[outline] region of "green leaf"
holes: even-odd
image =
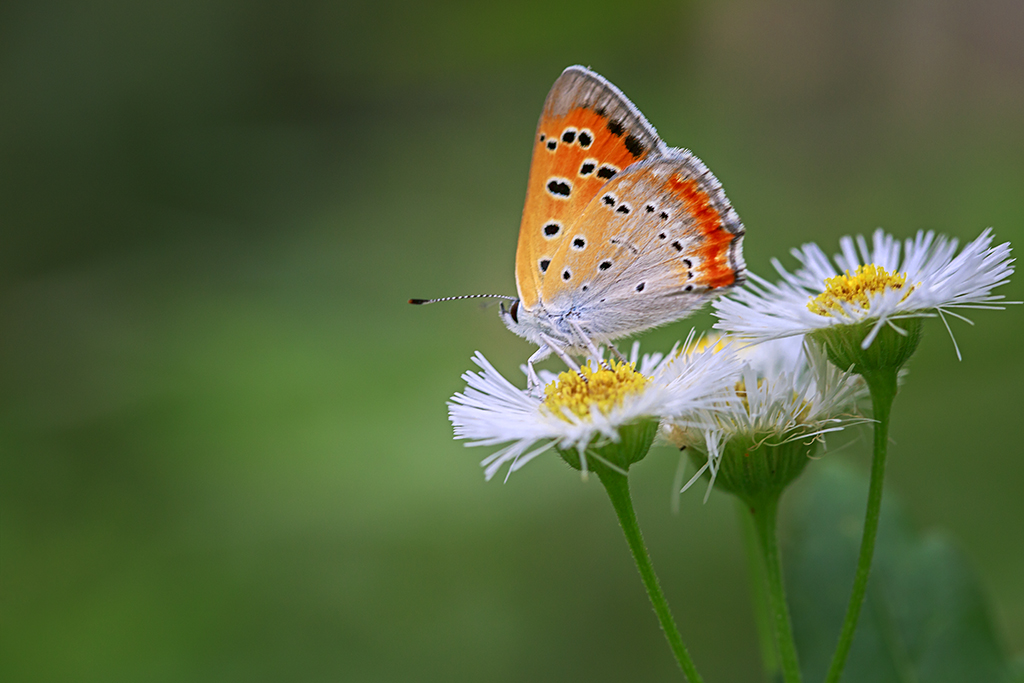
[[[978,579],[962,552],[947,538],[938,533],[920,534],[914,530],[889,489],[885,494],[873,567],[859,624],[842,683],[949,683],[974,682],[1008,683],[1016,678],[997,636]],[[814,468],[805,488],[794,497],[784,559],[794,630],[805,680],[816,681],[824,679],[835,647],[853,579],[862,528],[867,486],[867,478],[836,462],[825,462]]]

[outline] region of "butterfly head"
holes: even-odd
[[[554,314],[542,306],[531,309],[524,304],[522,300],[515,298],[507,308],[503,305],[499,305],[499,315],[502,321],[509,330],[515,334],[538,346],[543,346],[553,339],[567,349],[577,349],[573,343],[571,333],[559,314]]]
[[[499,306],[499,314],[502,321],[508,329],[518,336],[522,337],[533,343],[540,345],[544,343],[541,338],[542,334],[546,334],[550,336],[561,336],[550,325],[550,318],[545,315],[543,308],[532,310],[526,307],[519,298],[515,298],[507,309],[503,304]]]
[[[519,336],[524,336],[525,328],[525,324],[520,322],[521,314],[526,311],[521,305],[520,299],[515,298],[506,310],[504,303],[499,304],[499,316],[508,329]]]

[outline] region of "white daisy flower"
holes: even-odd
[[[930,232],[919,232],[901,246],[897,239],[880,229],[874,232],[871,246],[863,236],[841,238],[841,252],[832,260],[813,242],[791,252],[803,266],[792,274],[775,258],[772,263],[783,279],[776,285],[751,273],[749,286],[713,303],[720,320],[714,327],[736,335],[761,340],[806,334],[841,326],[863,325],[865,334],[857,338],[862,349],[867,349],[886,326],[905,337],[907,329],[893,321],[939,316],[949,330],[946,314],[970,322],[952,308],[1002,309],[1003,297],[991,293],[994,288],[1007,282],[1013,271],[1009,242],[992,248],[993,233],[989,228],[957,254],[958,241]]]
[[[825,435],[866,420],[852,413],[857,398],[866,391],[864,381],[858,376],[840,370],[828,361],[819,346],[801,336],[771,341],[743,348],[739,352],[741,363],[732,377],[726,398],[711,409],[699,409],[688,415],[685,421],[669,420],[663,427],[663,434],[673,445],[690,448],[690,458],[700,469],[681,490],[685,490],[709,470],[711,486],[717,480],[725,490],[750,498],[765,494],[776,495],[800,473]],[[681,484],[681,469],[675,489]]]
[[[646,455],[661,417],[682,415],[700,409],[711,409],[728,386],[739,365],[732,351],[687,354],[647,355],[638,361],[639,345],[634,343],[630,362],[609,361],[595,372],[589,363],[581,368],[582,376],[571,370],[557,375],[541,373],[546,385],[544,399],[529,393],[504,378],[479,352],[472,358],[482,371],[464,373],[467,389],[454,395],[449,403],[449,415],[457,439],[469,439],[468,446],[502,446],[481,463],[489,480],[507,463],[509,474],[551,448],[556,448],[569,464],[586,473],[598,463],[624,473],[628,466]]]

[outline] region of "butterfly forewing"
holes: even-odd
[[[516,278],[519,295],[525,308],[535,308],[547,281],[562,276],[552,270],[553,258],[566,247],[568,231],[605,184],[618,176],[633,163],[663,155],[667,150],[654,129],[623,94],[599,75],[577,65],[566,69],[549,92],[536,134],[516,258]]]
[[[549,264],[548,280],[542,284],[540,298],[555,310],[578,309],[584,316],[589,307],[601,308],[600,323],[590,328],[598,337],[616,327],[638,330],[679,318],[715,290],[736,285],[744,272],[742,253],[743,227],[716,179],[698,158],[683,150],[671,150],[663,156],[634,165],[604,185],[571,226]]]

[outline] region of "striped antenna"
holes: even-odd
[[[409,304],[421,305],[434,303],[438,302],[458,300],[462,299],[481,298],[495,298],[515,301],[517,297],[502,295],[478,294],[472,295],[464,295],[431,299],[410,299]]]

